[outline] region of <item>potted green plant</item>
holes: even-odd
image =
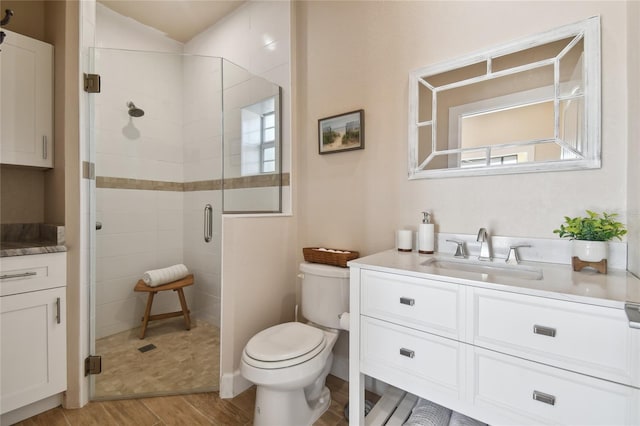
[[[581,260],[589,262],[598,262],[608,257],[608,242],[615,238],[621,239],[627,232],[625,225],[617,221],[617,214],[604,212],[600,214],[586,209],[587,216],[583,217],[576,217],[572,218],[565,216],[565,223],[553,231],[562,238],[568,238],[572,239],[572,255],[577,257]]]

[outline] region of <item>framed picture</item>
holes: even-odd
[[[360,149],[364,149],[364,109],[350,112],[320,119],[318,122],[319,154],[324,154],[354,150]]]

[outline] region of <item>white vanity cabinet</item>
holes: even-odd
[[[53,46],[8,30],[3,30],[6,34],[0,55],[1,81],[0,145],[1,149],[0,163],[48,168],[53,168]]]
[[[63,392],[66,388],[66,253],[54,253],[0,258],[0,331],[0,415],[9,412]]]
[[[414,253],[402,254],[385,252],[382,256],[359,259],[351,262],[350,417],[352,424],[363,425],[362,404],[365,377],[368,376],[490,424],[640,425],[640,330],[630,327],[622,303],[617,306],[609,301],[599,304],[593,299],[547,293],[535,290],[528,292],[522,287],[452,278],[422,272],[420,265],[425,259]],[[544,288],[549,283],[538,281],[530,285]],[[616,277],[602,278],[614,281]]]

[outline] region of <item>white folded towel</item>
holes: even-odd
[[[184,264],[177,264],[166,268],[151,270],[144,272],[142,279],[147,286],[154,287],[178,280],[185,277],[190,273]]]
[[[404,424],[404,426],[437,426],[448,425],[452,414],[451,410],[425,399],[420,398],[413,409],[411,415]]]

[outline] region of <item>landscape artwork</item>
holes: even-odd
[[[323,154],[339,152],[360,149],[364,149],[364,109],[329,117],[318,120],[319,140],[319,153]]]

